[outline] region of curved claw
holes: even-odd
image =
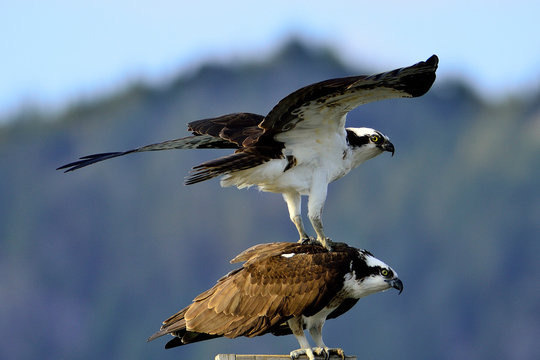
[[[332,240],[330,238],[326,237],[321,239],[318,238],[316,241],[325,248],[329,251],[332,251],[333,245],[334,244]]]
[[[298,242],[299,243],[303,245],[312,244],[317,243],[313,237],[308,237],[304,238],[300,238]]]
[[[296,360],[302,355],[306,355],[307,356],[309,360],[315,360],[315,357],[312,350],[312,349],[307,348],[309,349],[299,349],[291,351],[289,355],[290,355],[291,359]]]
[[[345,359],[345,354],[343,350],[344,349],[338,348],[326,348],[327,353],[328,351],[329,356],[333,354],[338,356],[343,360]]]
[[[332,251],[334,243],[331,239],[326,237],[324,238],[316,238],[310,237],[304,238],[305,237],[298,239],[298,243],[300,243],[304,245],[318,244],[322,246],[328,250],[328,251]]]
[[[309,360],[315,360],[315,355],[318,357],[322,357],[326,360],[329,360],[332,355],[338,356],[343,360],[345,359],[344,351],[340,348],[316,347],[309,349],[299,349],[291,351],[290,354],[291,359],[296,360],[303,355],[307,356]]]
[[[324,359],[325,360],[329,360],[330,356],[329,350],[330,349],[321,347],[317,347],[312,349],[313,353],[318,356],[322,356]]]

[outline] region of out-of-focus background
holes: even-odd
[[[1,359],[211,359],[216,353],[287,353],[298,346],[293,336],[213,340],[165,351],[163,338],[147,344],[145,339],[159,328],[161,321],[183,307],[233,267],[227,261],[252,244],[276,241],[296,241],[297,235],[280,195],[220,188],[217,180],[187,187],[181,183],[191,166],[226,153],[217,151],[170,151],[138,154],[108,161],[67,174],[54,169],[81,156],[98,152],[117,151],[187,135],[186,122],[241,111],[266,114],[278,100],[299,87],[327,78],[384,71],[416,63],[435,53],[441,58],[437,80],[431,91],[421,98],[386,101],[363,106],[349,114],[349,125],[374,127],[389,135],[397,149],[396,156],[379,156],[330,186],[324,218],[326,231],[335,240],[368,249],[397,270],[406,287],[401,297],[390,291],[363,299],[349,313],[324,325],[325,342],[365,359],[540,359],[540,46],[539,3],[535,1],[371,2],[275,1],[264,5],[250,1],[208,2],[56,1],[0,3],[0,338]]]

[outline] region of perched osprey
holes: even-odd
[[[346,114],[361,104],[383,99],[421,96],[429,90],[434,80],[438,62],[438,57],[434,55],[424,62],[387,72],[369,76],[356,76],[332,79],[306,86],[285,97],[265,116],[249,113],[237,113],[188,123],[188,130],[193,132],[193,136],[153,144],[122,152],[113,152],[90,155],[58,168],[72,171],[100,161],[136,152],[176,149],[229,148],[236,149],[233,154],[202,163],[194,168],[184,183],[192,184],[222,175],[221,186],[236,186],[240,188],[256,186],[263,191],[281,193],[288,207],[290,218],[298,230],[301,243],[309,239],[301,218],[301,195],[308,195],[308,216],[317,236],[317,241],[330,250],[332,243],[323,232],[322,214],[329,183],[342,177],[362,163],[386,151],[394,153],[394,147],[387,136],[372,128],[345,128]]]
[[[392,288],[402,291],[403,285],[394,270],[367,251],[353,248],[341,243],[334,243],[333,251],[329,251],[320,245],[279,242],[256,245],[240,254],[230,262],[244,262],[243,266],[222,277],[215,286],[196,297],[191,304],[163,322],[161,329],[150,337],[148,342],[168,333],[175,337],[166,344],[165,349],[223,336],[231,338],[242,336],[251,337],[267,334],[282,335],[293,333],[300,344],[300,349],[291,352],[291,357],[295,358],[304,353],[312,360],[315,354],[327,355],[333,351],[343,356],[342,349],[330,349],[323,343],[322,328],[326,319],[336,318],[352,308],[360,298]],[[316,347],[311,348],[303,329],[309,330]]]

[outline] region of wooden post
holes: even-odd
[[[214,360],[291,360],[291,357],[288,355],[268,355],[242,354],[217,354]],[[340,356],[336,355],[331,355],[329,360],[343,360]],[[346,355],[345,360],[355,360],[358,358],[355,356],[350,356]],[[299,357],[299,360],[307,360],[307,356],[303,355]],[[324,360],[324,357],[316,356],[315,357],[316,360]]]

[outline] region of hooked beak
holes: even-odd
[[[397,278],[390,280],[386,280],[387,283],[393,288],[397,289],[399,292],[400,295],[403,290],[403,285],[402,281],[398,278]]]
[[[391,152],[392,156],[394,156],[395,149],[393,144],[389,141],[386,141],[381,147],[382,150],[385,151]]]

